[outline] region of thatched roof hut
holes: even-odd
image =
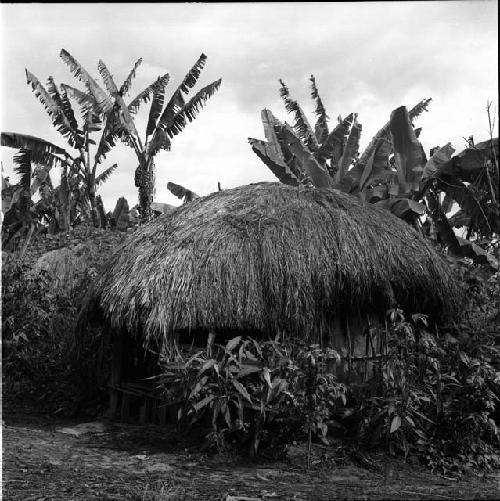
[[[170,214],[161,216],[133,233],[115,254],[104,273],[96,283],[82,314],[88,319],[97,314],[117,330],[135,335],[147,342],[172,339],[173,333],[239,331],[274,335],[279,332],[315,339],[331,335],[332,327],[340,315],[382,314],[397,303],[406,311],[445,315],[456,311],[459,291],[447,264],[414,229],[385,210],[377,208],[336,190],[300,189],[277,183],[259,183],[218,192],[183,205]]]

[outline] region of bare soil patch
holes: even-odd
[[[500,473],[447,476],[432,473],[420,466],[381,456],[340,457],[340,447],[314,447],[312,466],[308,472],[305,447],[298,445],[290,449],[287,460],[250,462],[225,455],[210,455],[191,451],[172,429],[149,426],[134,426],[102,421],[97,425],[89,426],[93,431],[82,432],[81,420],[59,419],[52,415],[38,414],[27,408],[6,408],[3,417],[3,499],[30,501],[69,500],[235,500],[246,497],[264,500],[417,499],[496,499],[500,497]],[[73,434],[59,431],[64,428],[77,431]]]

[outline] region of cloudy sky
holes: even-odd
[[[224,189],[254,182],[275,180],[273,175],[249,148],[247,137],[264,138],[259,111],[267,107],[282,121],[288,118],[279,95],[279,78],[283,79],[313,122],[313,103],[310,97],[309,76],[314,73],[324,105],[332,119],[356,111],[363,126],[361,147],[365,147],[396,106],[412,106],[425,97],[433,97],[429,110],[417,122],[423,130],[420,138],[426,150],[449,141],[460,152],[465,145],[463,137],[473,134],[477,141],[487,139],[486,101],[491,100],[498,106],[498,1],[476,0],[472,1],[308,3],[137,4],[1,4],[1,130],[36,135],[66,148],[65,139],[54,130],[45,111],[26,83],[25,67],[44,82],[52,75],[56,82],[82,87],[59,57],[62,47],[71,53],[90,73],[97,76],[97,61],[102,58],[118,82],[122,82],[139,56],[144,59],[132,86],[131,99],[164,72],[172,76],[166,92],[168,97],[202,52],[209,56],[197,89],[222,76],[222,86],[195,120],[173,139],[171,151],[158,154],[156,202],[181,203],[165,188],[168,180],[186,186],[203,196],[216,190],[219,181]],[[120,144],[108,157],[103,168],[117,161],[120,167],[100,190],[106,210],[112,210],[118,196],[125,196],[132,207],[138,199],[133,176],[137,164],[132,150]],[[14,150],[1,147],[4,175],[11,175]],[[144,132],[149,105],[143,105],[137,125]]]

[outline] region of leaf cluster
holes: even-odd
[[[332,408],[345,401],[345,388],[326,372],[326,365],[337,359],[339,355],[332,350],[324,351],[317,346],[307,347],[296,344],[287,344],[276,340],[261,342],[249,337],[245,338],[239,336],[228,341],[225,346],[213,343],[214,335],[210,335],[206,349],[189,355],[178,352],[174,360],[164,361],[158,383],[168,401],[178,404],[178,419],[188,431],[196,424],[206,426],[206,440],[219,449],[247,444],[250,455],[257,455],[261,441],[272,447],[282,446],[298,436],[305,434],[307,427],[310,427],[315,436],[325,441],[328,430],[327,422]],[[311,360],[316,368],[312,376],[310,370]]]

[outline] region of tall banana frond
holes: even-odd
[[[154,83],[148,86],[133,99],[128,106],[129,112],[134,115],[138,110],[142,102],[147,103],[151,98],[156,90],[161,86],[165,87],[170,79],[169,74],[165,74],[157,79]]]
[[[171,124],[167,124],[166,131],[169,135],[171,137],[175,136],[183,130],[187,124],[186,119],[190,122],[192,122],[203,108],[208,100],[213,96],[220,87],[222,79],[213,82],[202,89],[187,103],[184,106],[180,111],[176,113],[172,120]]]
[[[106,93],[80,64],[74,57],[65,50],[61,49],[60,56],[69,67],[74,76],[84,83],[87,89],[92,95],[95,98],[97,106],[100,112],[107,114],[113,107],[113,102]]]
[[[133,78],[135,78],[137,68],[139,67],[142,62],[142,58],[139,58],[134,65],[133,69],[131,71],[126,79],[120,88],[119,92],[122,97],[123,97],[129,92],[132,82]]]
[[[131,136],[138,138],[139,137],[132,117],[122,97],[119,92],[111,74],[102,60],[99,60],[98,67],[99,72],[105,84],[108,91],[115,100],[112,113],[114,113],[116,117]]]
[[[31,186],[31,178],[32,174],[31,157],[30,150],[25,149],[21,149],[18,154],[14,155],[14,170],[19,177],[20,177],[19,184],[22,189],[30,192]]]
[[[427,109],[429,105],[432,100],[432,98],[426,98],[421,101],[411,109],[409,111],[409,115],[410,119],[412,122],[421,115],[424,111],[428,111]]]
[[[171,142],[169,137],[166,131],[159,127],[157,127],[151,140],[148,145],[147,150],[147,157],[151,158],[157,154],[161,150],[170,151],[171,147]]]
[[[115,83],[111,74],[103,61],[99,59],[98,66],[98,70],[105,84],[107,90],[110,95],[115,98],[119,91]]]
[[[370,142],[361,155],[358,161],[361,165],[366,165],[375,148],[378,143],[378,139],[390,139],[390,121],[388,121],[375,135]],[[432,99],[433,98],[428,98],[422,100],[416,105],[408,112],[410,120],[412,121],[419,117],[424,111],[427,111],[427,108]]]
[[[265,109],[261,111],[261,117],[264,128],[264,133],[267,141],[263,141],[252,138],[248,138],[249,144],[254,152],[282,183],[294,186],[299,185],[299,180],[296,174],[290,168],[284,159],[279,140],[276,134],[274,125],[277,120],[269,110]]]
[[[359,143],[362,128],[361,124],[357,122],[357,114],[354,114],[354,119],[342,156],[339,162],[339,166],[335,176],[336,183],[340,183],[348,169],[358,155]]]
[[[168,83],[169,79],[169,75],[167,74],[162,77],[159,77],[157,81],[152,86],[153,97],[149,115],[146,133],[146,138],[153,134],[155,130],[157,125],[157,121],[159,117],[162,112],[164,104],[164,100],[165,88]]]
[[[297,135],[311,151],[317,151],[319,147],[319,144],[306,116],[298,103],[290,97],[289,90],[285,83],[280,79],[279,81],[281,86],[280,95],[285,103],[286,111],[294,116],[294,123],[293,128]]]
[[[391,143],[382,137],[378,142],[372,154],[363,170],[359,184],[360,191],[362,191],[365,187],[373,182],[382,181],[386,181],[387,175],[385,175],[393,172],[389,168],[388,162],[391,151]]]
[[[74,162],[74,158],[63,149],[55,145],[40,138],[28,135],[24,135],[10,132],[1,132],[1,145],[17,149],[24,149],[30,151],[32,161],[37,164],[53,167],[61,167],[66,164]]]
[[[422,147],[415,134],[408,111],[404,105],[392,111],[390,119],[390,133],[395,155],[396,166],[399,183],[405,194],[410,191],[419,189],[419,181],[426,162],[425,154]]]
[[[20,177],[19,185],[21,190],[19,199],[20,205],[19,207],[22,219],[29,219],[29,213],[31,198],[31,181],[32,171],[30,150],[22,149],[14,157],[14,170]]]
[[[56,99],[49,93],[37,78],[37,77],[27,70],[25,70],[26,74],[27,82],[32,88],[35,95],[43,105],[52,120],[54,126],[68,141],[71,146],[79,149],[82,145],[82,139],[80,131],[74,129],[63,110],[61,99],[56,87],[51,78],[49,80],[52,92]]]
[[[166,130],[171,126],[177,114],[179,114],[186,104],[183,94],[187,96],[190,89],[194,87],[200,75],[201,71],[205,64],[207,58],[203,53],[193,67],[192,67],[184,78],[182,82],[170,98],[162,114],[158,123],[157,128],[162,128]]]
[[[296,135],[291,127],[286,123],[279,127],[280,133],[285,141],[281,141],[282,149],[285,145],[292,156],[296,158],[302,170],[316,188],[325,188],[333,186],[332,180],[327,171],[318,163],[309,149]]]
[[[60,86],[63,92],[67,94],[67,96],[74,99],[80,107],[83,118],[86,123],[100,123],[99,116],[100,112],[98,104],[94,97],[90,94],[73,87],[62,83]]]
[[[115,163],[110,167],[104,170],[100,175],[96,177],[95,182],[95,186],[97,187],[101,184],[107,181],[108,179],[118,166],[119,165]]]
[[[49,76],[47,84],[47,89],[52,98],[57,105],[60,109],[66,118],[72,130],[77,131],[81,133],[81,131],[78,131],[78,124],[71,104],[68,99],[66,92],[63,91],[60,93],[52,77]]]
[[[202,70],[206,63],[207,57],[206,55],[202,53],[196,62],[188,72],[180,85],[178,90],[179,90],[186,95],[190,92],[188,91],[193,88],[197,82]]]
[[[311,95],[312,99],[316,101],[316,106],[315,113],[317,117],[317,121],[315,125],[315,132],[316,138],[319,144],[323,144],[327,138],[329,134],[328,121],[329,118],[327,114],[319,94],[314,76],[312,74],[310,78],[311,84]]]
[[[106,158],[106,156],[117,143],[120,136],[120,131],[116,128],[115,124],[111,125],[110,117],[107,119],[110,120],[109,126],[107,121],[104,129],[101,135],[96,152],[94,158],[94,164],[95,166],[100,163]]]
[[[344,119],[339,121],[337,125],[330,133],[327,138],[322,144],[317,152],[315,152],[315,156],[318,162],[323,165],[328,159],[331,159],[331,175],[336,171],[338,162],[343,154],[345,139],[349,134],[355,114],[351,113]]]

